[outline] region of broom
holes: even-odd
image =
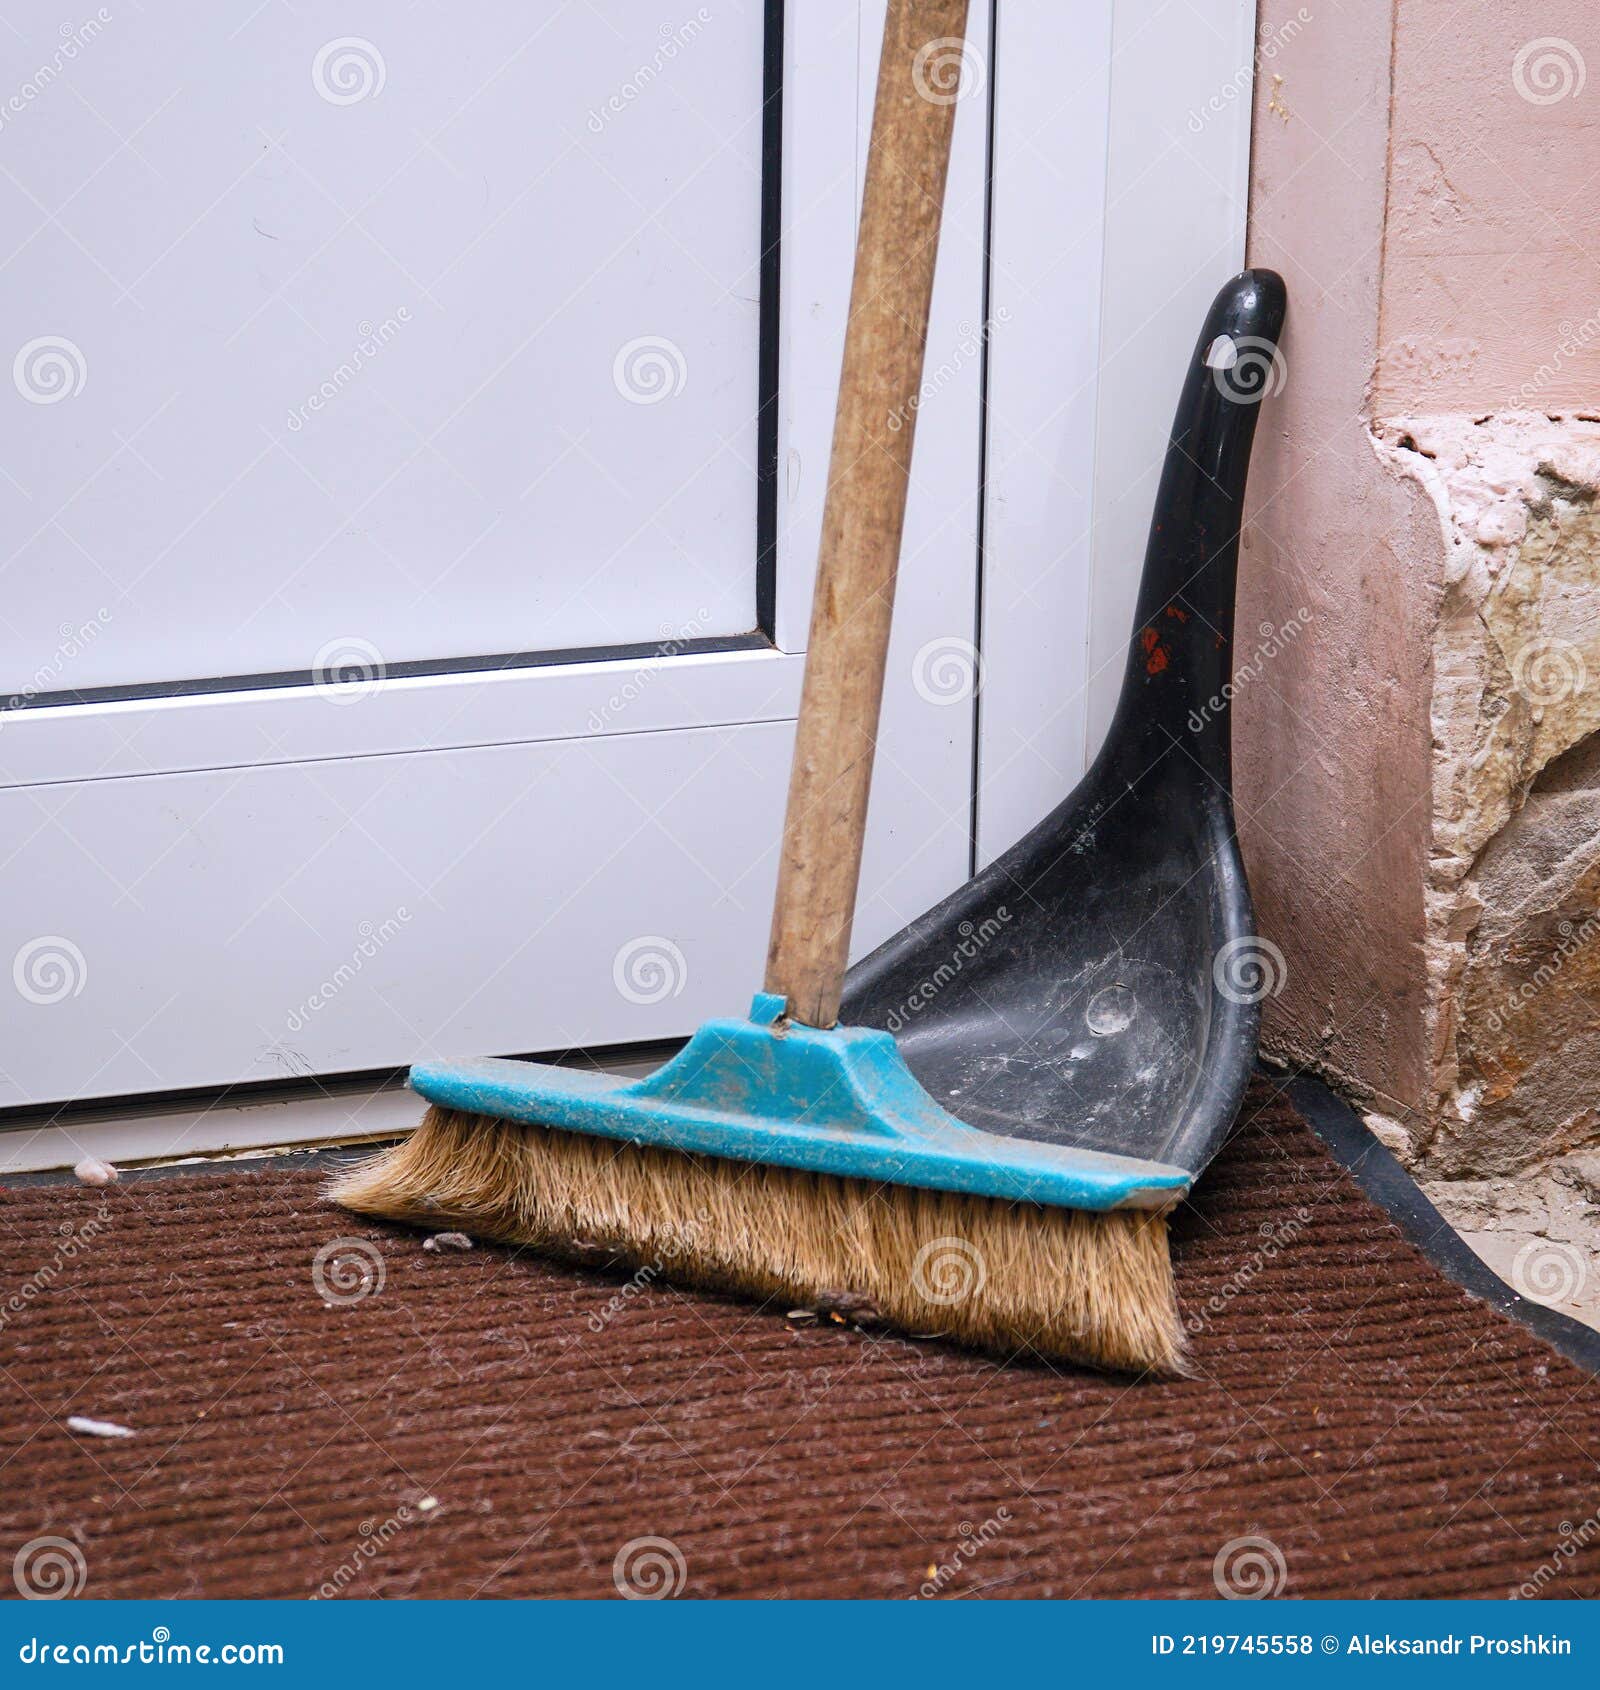
[[[1126,1370],[1181,1371],[1182,1351],[1165,1216],[1188,1183],[1177,1169],[981,1131],[949,1115],[915,1081],[887,1032],[836,1025],[853,919],[955,106],[948,76],[962,49],[968,0],[888,0],[814,598],[765,983],[748,1020],[710,1021],[657,1075],[631,1085],[571,1069],[498,1061],[413,1068],[410,1083],[433,1104],[412,1137],[333,1183],[331,1200],[358,1213],[465,1231],[582,1262],[603,1256],[673,1281],[813,1307],[869,1310],[883,1323],[1009,1355],[1028,1353]]]

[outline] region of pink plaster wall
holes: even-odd
[[[1252,473],[1238,616],[1241,652],[1258,626],[1279,626],[1303,605],[1312,612],[1308,630],[1238,693],[1234,725],[1240,830],[1262,932],[1285,952],[1288,983],[1265,1007],[1267,1048],[1326,1068],[1382,1099],[1415,1100],[1426,1086],[1423,881],[1430,826],[1429,646],[1441,566],[1437,521],[1416,493],[1384,472],[1368,442],[1369,391],[1378,353],[1389,129],[1390,7],[1362,0],[1263,0],[1260,37],[1280,42],[1258,70],[1249,258],[1284,273],[1289,291],[1285,387],[1263,416]],[[1312,19],[1295,33],[1286,28],[1303,9]]]
[[[1349,1080],[1384,1112],[1427,1111],[1438,1029],[1428,1025],[1428,954],[1424,944],[1432,830],[1432,663],[1445,560],[1438,515],[1414,483],[1396,476],[1371,445],[1373,419],[1420,412],[1600,409],[1600,241],[1592,208],[1600,194],[1600,0],[1542,0],[1539,6],[1435,0],[1261,0],[1250,216],[1249,261],[1281,270],[1290,290],[1286,385],[1262,419],[1240,575],[1240,656],[1255,631],[1310,609],[1310,628],[1239,692],[1234,722],[1240,829],[1263,933],[1285,951],[1288,983],[1266,1006],[1266,1046]]]
[[[1539,4],[1450,0],[1397,0],[1394,26],[1389,198],[1383,269],[1376,404],[1380,416],[1400,411],[1595,410],[1600,407],[1600,240],[1594,212],[1600,189],[1600,4],[1595,0],[1540,0]]]

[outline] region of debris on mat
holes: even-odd
[[[813,1308],[795,1308],[787,1311],[786,1318],[793,1326],[804,1326],[827,1322],[868,1332],[876,1331],[887,1324],[882,1314],[869,1297],[845,1291],[820,1293]]]
[[[65,1424],[69,1430],[83,1435],[104,1438],[126,1439],[135,1436],[134,1429],[116,1423],[75,1415],[67,1417]]]
[[[92,1187],[101,1187],[118,1182],[120,1177],[116,1166],[100,1158],[89,1156],[81,1160],[73,1169],[74,1176],[81,1184]]]
[[[457,1250],[462,1251],[473,1249],[473,1240],[468,1236],[454,1230],[433,1235],[424,1240],[423,1249],[430,1251]]]

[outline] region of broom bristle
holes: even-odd
[[[814,1307],[865,1301],[885,1323],[918,1335],[936,1334],[1007,1356],[1025,1352],[1120,1370],[1178,1374],[1185,1366],[1165,1215],[1146,1211],[1084,1212],[891,1185],[675,1152],[431,1107],[413,1136],[334,1181],[328,1194],[335,1203],[360,1213],[439,1228],[454,1224],[478,1236],[590,1262],[598,1253],[674,1282]]]

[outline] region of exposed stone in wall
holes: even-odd
[[[1600,505],[1600,422],[1517,413],[1478,420],[1460,415],[1396,419],[1374,433],[1382,461],[1427,489],[1438,513],[1446,552],[1445,583],[1434,649],[1432,843],[1426,891],[1430,1097],[1384,1135],[1418,1171],[1446,1180],[1511,1174],[1600,1139]]]

